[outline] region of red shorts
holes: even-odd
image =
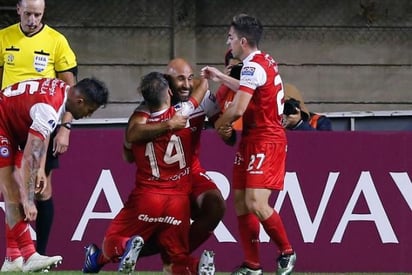
[[[214,190],[218,189],[216,185],[212,179],[207,175],[205,170],[201,171],[197,171],[193,172],[192,177],[192,190],[190,194],[190,198],[191,202],[196,201],[197,197],[201,195],[203,193],[210,190]]]
[[[286,154],[286,143],[260,143],[250,144],[241,143],[235,157],[235,160],[233,172],[233,188],[237,189],[256,188],[254,189],[262,188],[274,190],[282,190],[284,185]]]
[[[111,222],[105,234],[105,240],[124,237],[128,238],[135,235],[139,235],[143,238],[145,242],[151,237],[155,237],[160,247],[166,251],[172,259],[177,255],[188,255],[189,251],[188,239],[190,222],[190,209],[188,195],[173,195],[159,194],[148,192],[140,193],[135,190],[130,195],[124,206],[121,210]]]

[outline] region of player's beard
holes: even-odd
[[[189,87],[188,89],[180,87],[177,87],[173,85],[171,85],[172,91],[173,91],[172,102],[173,105],[178,103],[179,102],[183,102],[188,101],[193,89],[193,87]]]

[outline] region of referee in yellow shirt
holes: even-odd
[[[0,30],[0,85],[2,89],[10,85],[23,80],[48,77],[61,79],[71,86],[76,83],[77,67],[76,57],[67,40],[63,35],[54,29],[42,23],[45,7],[45,0],[19,0],[17,4],[17,12],[20,18],[20,22]],[[36,195],[38,214],[36,222],[37,246],[37,252],[44,255],[53,219],[54,211],[52,196],[51,174],[53,169],[58,167],[58,155],[65,152],[68,148],[72,117],[70,113],[65,113],[61,126],[52,135],[50,139],[45,168],[45,172],[47,176],[47,189],[41,194]],[[6,232],[6,259],[0,271],[21,271],[22,259],[17,244],[12,236]]]

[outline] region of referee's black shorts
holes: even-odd
[[[47,176],[50,174],[51,170],[58,168],[59,168],[59,166],[58,153],[55,157],[53,154],[53,147],[54,139],[57,133],[58,129],[58,127],[56,127],[56,128],[52,133],[50,137],[49,145],[47,151],[46,161],[45,166],[45,171]]]

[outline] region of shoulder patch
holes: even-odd
[[[255,72],[255,68],[253,67],[252,67],[246,66],[248,67],[243,67],[241,73],[242,76],[253,76],[254,72]]]

